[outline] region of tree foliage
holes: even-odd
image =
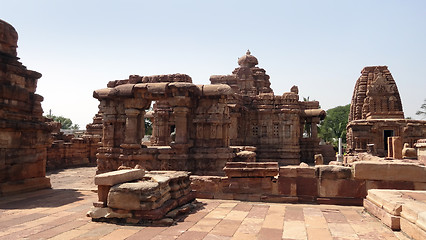
[[[426,99],[425,99],[423,104],[422,104],[420,108],[422,110],[418,110],[416,113],[416,115],[424,116],[422,117],[425,118],[426,116]]]
[[[144,122],[145,126],[145,135],[152,135],[152,122],[147,118],[146,117]]]
[[[327,110],[327,115],[325,119],[320,123],[319,127],[319,131],[318,133],[321,138],[325,141],[337,146],[338,138],[342,138],[342,142],[346,143],[346,126],[348,122],[348,117],[350,109],[350,104],[344,106],[340,106]]]
[[[57,116],[50,114],[46,116],[46,117],[51,119],[56,122],[60,122],[61,124],[61,129],[70,129],[77,130],[79,129],[79,125],[77,124],[73,124],[71,119],[61,116]]]

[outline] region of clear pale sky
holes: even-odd
[[[426,1],[380,1],[376,0],[341,1],[231,1],[185,1],[104,1],[60,1],[56,0],[20,1],[0,0],[0,18],[13,25],[19,34],[18,55],[26,67],[44,74],[38,84],[37,93],[45,97],[42,106],[46,115],[51,108],[53,114],[67,117],[84,129],[97,111],[98,101],[92,97],[93,90],[105,88],[108,81],[128,78],[132,73],[144,76],[159,74],[182,73],[190,75],[196,84],[208,84],[210,75],[230,74],[237,65],[237,59],[249,49],[270,76],[271,86],[277,96],[288,91],[294,85],[299,86],[299,96],[319,101],[322,108],[327,109],[350,103],[355,83],[363,67],[375,65],[387,65],[397,83],[406,117],[419,118],[415,114],[426,97]]]

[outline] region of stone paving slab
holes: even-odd
[[[71,174],[67,176],[54,176],[61,181],[67,179],[71,181],[66,190],[64,183],[58,184],[53,181],[51,186],[60,186],[56,188],[0,198],[0,240],[5,239],[119,239],[175,239],[234,240],[265,239],[270,240],[281,239],[405,239],[405,236],[386,227],[375,218],[363,211],[363,207],[354,207],[327,205],[287,204],[248,202],[225,200],[214,200],[198,199],[204,206],[196,212],[183,217],[177,224],[169,227],[153,227],[109,224],[109,223],[92,222],[90,218],[86,217],[86,213],[97,199],[96,193],[90,190],[88,185],[81,190],[76,190],[83,186],[75,177],[86,183],[94,175],[87,169],[80,170],[87,175],[87,179],[78,174],[79,169],[73,169],[54,174]]]

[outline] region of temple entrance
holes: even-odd
[[[387,151],[388,149],[388,138],[394,136],[394,131],[392,130],[384,130],[383,137],[384,135],[384,150]]]

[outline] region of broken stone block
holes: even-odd
[[[96,207],[93,207],[86,215],[89,217],[93,218],[91,219],[110,218],[130,218],[132,217],[132,213],[128,212],[121,213],[115,212],[112,209],[108,207],[104,207],[100,208]]]
[[[159,182],[147,181],[140,181],[133,183],[125,183],[114,185],[110,190],[108,196],[108,207],[130,210],[149,210],[157,208],[170,198],[170,187],[166,186],[161,188]]]

